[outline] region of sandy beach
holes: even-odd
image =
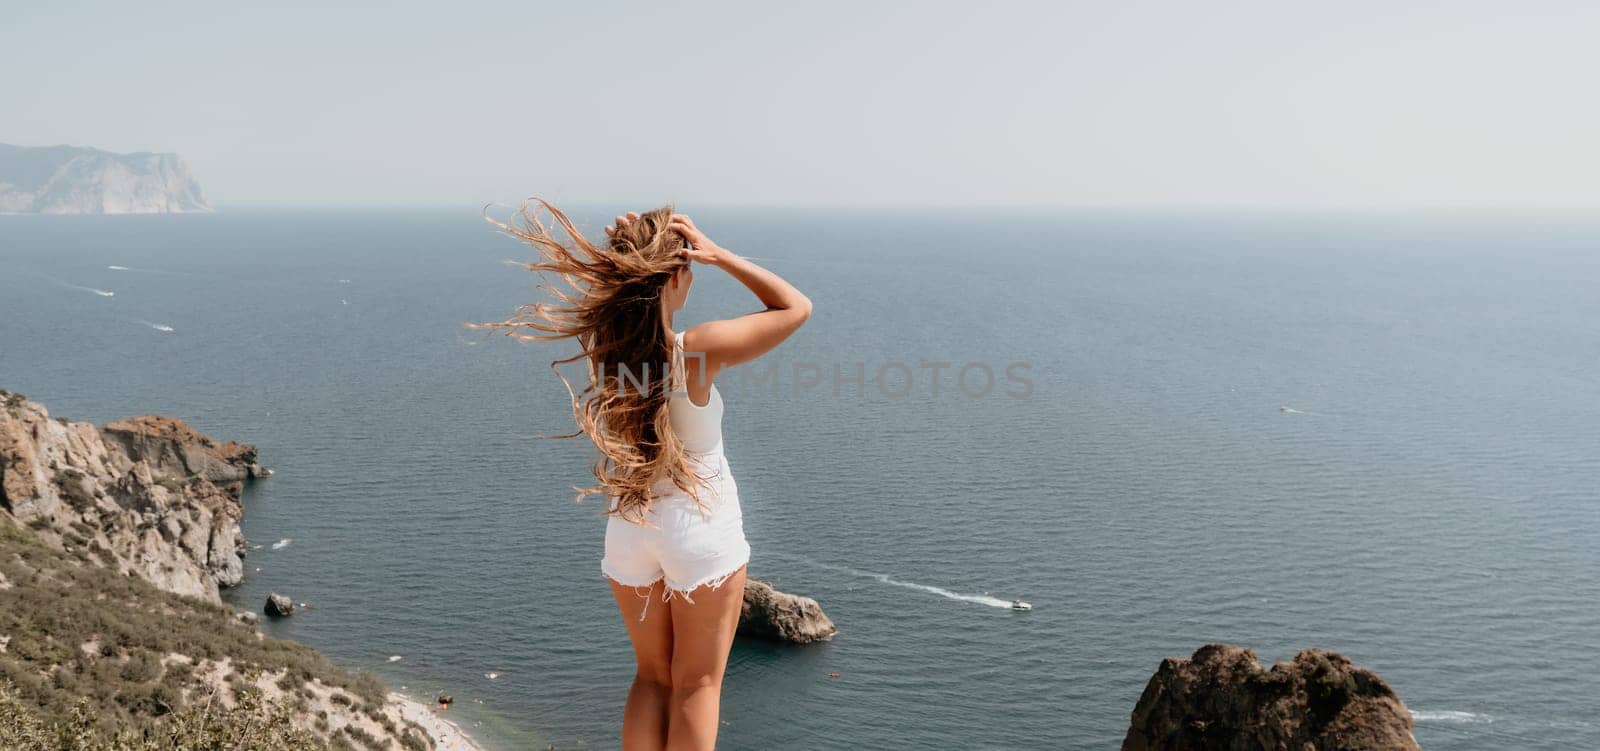
[[[435,739],[437,749],[441,751],[483,751],[485,750],[454,722],[443,717],[431,704],[397,692],[390,692],[390,700],[399,706],[403,717],[420,725]]]

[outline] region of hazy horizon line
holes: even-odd
[[[676,207],[727,210],[818,211],[1041,211],[1058,212],[1103,211],[1117,212],[1136,211],[1286,213],[1438,213],[1483,212],[1537,214],[1593,213],[1600,219],[1600,205],[1468,204],[1435,204],[1413,203],[1367,204],[1140,203],[887,203],[857,202],[849,203],[694,201],[638,201],[622,199],[613,201],[579,200],[550,202],[564,209],[585,209],[672,205]],[[304,209],[327,210],[342,209],[395,210],[440,209],[470,209],[478,213],[486,208],[516,210],[521,203],[505,201],[477,202],[459,201],[347,202],[244,201],[212,203],[213,210]]]

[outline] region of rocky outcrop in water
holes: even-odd
[[[766,582],[747,578],[737,635],[747,637],[801,644],[830,639],[838,630],[815,600],[809,597],[788,594],[778,591]]]
[[[0,390],[0,510],[58,549],[82,553],[119,572],[139,576],[168,591],[219,602],[218,588],[238,585],[244,578],[245,540],[239,526],[242,488],[247,480],[268,474],[258,463],[255,447],[231,442],[220,443],[171,418],[148,416],[110,422],[100,429],[89,423],[52,419],[43,406],[26,400],[22,395]]]
[[[75,214],[183,213],[212,211],[183,159],[176,154],[143,152],[120,154],[89,148],[66,146],[28,147],[0,144],[0,213]]]
[[[1270,670],[1263,669],[1252,650],[1213,643],[1198,649],[1190,659],[1167,658],[1150,680],[1134,710],[1131,725],[1122,745],[1123,751],[1337,751],[1417,750],[1411,715],[1394,691],[1377,674],[1357,667],[1341,654],[1309,649],[1301,651],[1292,661],[1275,664]]]
[[[285,617],[293,615],[295,608],[293,601],[287,596],[274,592],[269,594],[263,611],[266,615],[274,617]]]

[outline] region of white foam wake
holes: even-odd
[[[41,275],[48,279],[65,288],[81,291],[91,292],[103,297],[111,297],[115,294],[113,291],[74,284],[49,276]]]
[[[869,578],[885,584],[938,595],[953,600],[990,606],[1009,610],[1012,606],[1012,602],[985,594],[966,594],[931,585],[897,579],[888,574],[870,572],[839,565],[829,564],[802,557],[797,557],[807,563],[823,568],[842,572],[865,578]]]
[[[1325,413],[1297,409],[1288,405],[1280,405],[1280,412],[1286,414],[1291,414],[1317,416],[1329,416]]]
[[[47,280],[52,283],[64,288],[73,290],[91,292],[103,297],[111,297],[115,294],[113,291],[73,284],[66,281],[50,275],[37,272],[26,272]]]
[[[939,587],[894,579],[887,574],[867,574],[873,578],[884,583],[905,588],[936,594],[954,600],[968,602],[1006,609],[1010,609],[1013,605],[1010,601],[997,598],[987,595],[964,594],[955,592]]]
[[[1433,711],[1425,710],[1410,710],[1415,721],[1428,721],[1466,723],[1488,723],[1493,721],[1490,716],[1462,711],[1438,710]]]
[[[66,288],[82,291],[91,292],[103,297],[113,297],[115,293],[113,291],[73,284],[64,282],[59,282]]]
[[[136,319],[136,322],[147,326],[157,331],[166,332],[170,333],[176,331],[173,327],[165,324],[161,324],[143,320],[141,319]]]
[[[111,270],[125,272],[130,272],[146,274],[185,276],[197,276],[190,272],[176,271],[136,267],[130,267],[122,265],[109,265],[105,268]]]

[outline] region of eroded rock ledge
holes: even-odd
[[[220,603],[218,588],[234,586],[243,581],[246,544],[239,525],[242,491],[245,481],[266,475],[252,446],[232,442],[220,443],[173,418],[146,416],[110,422],[100,429],[89,423],[52,419],[44,407],[17,394],[0,389],[0,510],[58,549],[85,555],[120,573],[136,575],[168,591]]]
[[[1420,748],[1412,734],[1412,716],[1390,686],[1373,672],[1357,667],[1341,654],[1312,649],[1303,650],[1292,660],[1264,669],[1252,650],[1225,644],[1212,644],[1199,648],[1190,659],[1166,658],[1148,683],[1133,712],[1131,725],[1122,745],[1123,751],[1323,751],[1386,750],[1415,751]]]

